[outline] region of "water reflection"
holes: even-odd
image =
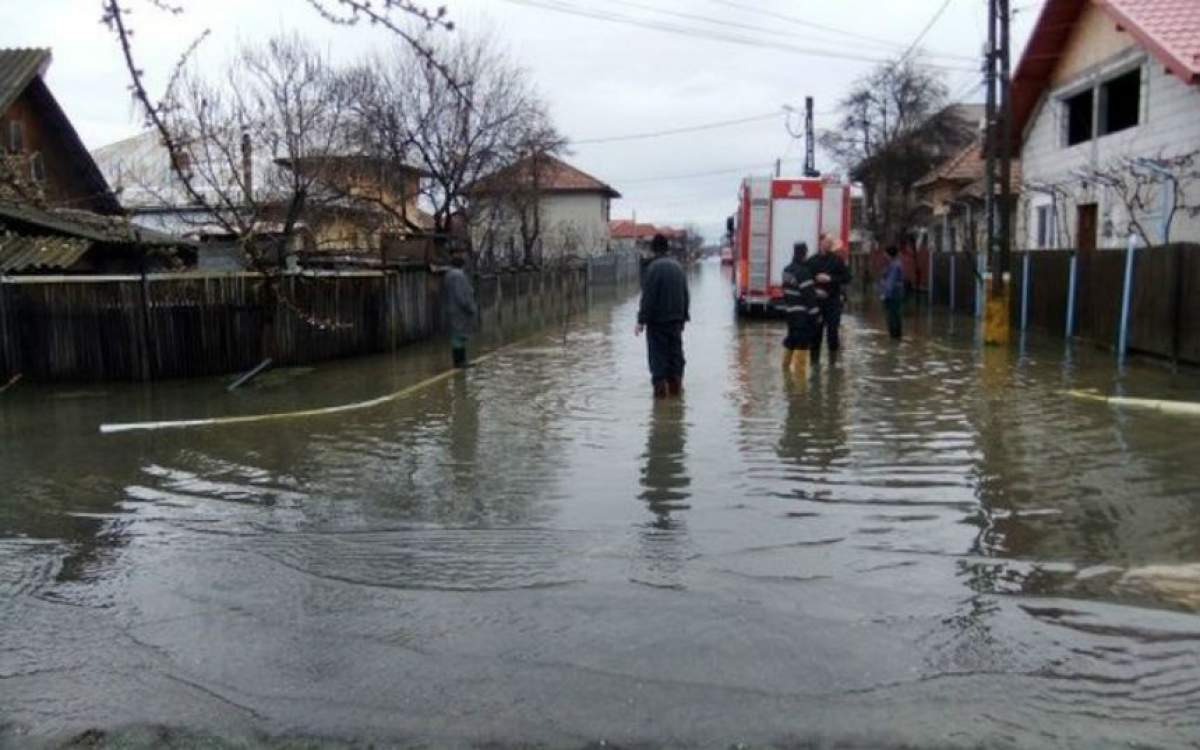
[[[640,481],[642,489],[640,496],[657,519],[652,524],[657,528],[668,529],[674,527],[675,521],[671,514],[690,508],[686,501],[691,497],[690,488],[691,482],[686,470],[686,430],[684,401],[678,399],[656,401],[653,408],[647,436]]]
[[[647,431],[646,448],[642,456],[639,498],[653,517],[640,525],[638,536],[634,578],[636,582],[663,588],[682,588],[685,584],[685,564],[690,552],[687,524],[684,515],[691,507],[691,480],[686,467],[687,433],[685,402],[681,398],[654,401]]]

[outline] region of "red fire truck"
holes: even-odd
[[[794,243],[806,242],[811,254],[817,251],[819,237],[823,232],[833,238],[840,252],[848,254],[850,221],[850,197],[848,185],[816,178],[786,178],[750,177],[743,180],[739,193],[739,207],[733,221],[735,284],[735,297],[738,313],[773,312],[782,301],[782,279],[784,267],[791,261]]]

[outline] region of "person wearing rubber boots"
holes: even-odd
[[[668,242],[662,234],[655,234],[651,246],[654,258],[645,269],[642,281],[642,290],[635,335],[646,333],[648,360],[655,398],[681,394],[685,363],[682,341],[683,326],[691,320],[689,314],[690,300],[686,275],[680,264],[668,255]]]
[[[819,321],[819,307],[813,275],[807,264],[808,248],[806,242],[793,245],[793,260],[784,270],[782,282],[784,307],[788,328],[784,342],[783,365],[784,371],[802,379],[807,371],[808,351],[814,342]]]
[[[831,357],[835,356],[840,349],[840,323],[843,305],[844,288],[852,278],[845,261],[835,252],[834,241],[828,234],[822,234],[819,241],[819,252],[806,261],[814,279],[820,312],[820,317],[811,349],[811,358],[814,363],[819,362],[822,339],[826,341]]]
[[[463,252],[455,252],[451,257],[451,267],[445,274],[443,281],[442,294],[447,326],[451,339],[452,362],[455,368],[464,368],[468,367],[467,346],[470,336],[474,332],[478,315],[478,310],[473,287],[465,271],[466,260]]]

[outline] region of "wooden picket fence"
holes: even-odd
[[[439,301],[440,277],[421,268],[380,272],[310,272],[281,275],[269,281],[251,273],[84,277],[11,277],[0,280],[0,383],[17,374],[38,381],[148,380],[241,372],[270,356],[278,365],[301,365],[336,358],[389,351],[438,334],[442,327]],[[529,314],[557,314],[586,305],[588,271],[581,267],[504,273],[476,279],[485,326]]]

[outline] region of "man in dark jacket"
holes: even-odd
[[[902,336],[902,314],[905,292],[905,282],[903,266],[898,258],[898,250],[896,246],[889,246],[885,251],[890,260],[879,282],[879,293],[886,309],[889,333],[892,339],[900,340]]]
[[[789,331],[784,341],[783,368],[798,377],[804,377],[808,362],[808,351],[813,344],[819,323],[819,309],[814,280],[806,262],[808,251],[807,243],[794,244],[792,262],[784,269],[782,282],[785,312]]]
[[[456,252],[451,259],[452,268],[446,272],[443,280],[442,295],[447,327],[451,337],[452,356],[454,367],[464,369],[467,365],[467,345],[470,335],[474,331],[478,313],[473,287],[464,270],[465,258],[461,252]]]
[[[690,300],[685,272],[677,261],[667,256],[668,244],[664,235],[656,234],[652,241],[654,260],[646,267],[642,281],[642,291],[635,335],[646,332],[649,365],[655,397],[662,398],[668,395],[677,395],[681,392],[685,361],[682,344],[682,335],[685,324],[690,320],[689,312]]]
[[[827,337],[829,352],[834,356],[840,348],[840,322],[842,311],[844,288],[849,282],[851,277],[848,267],[841,257],[834,251],[834,242],[828,235],[822,234],[819,245],[819,252],[807,262],[816,284],[816,291],[821,314],[811,352],[814,362],[819,360],[822,339]]]

